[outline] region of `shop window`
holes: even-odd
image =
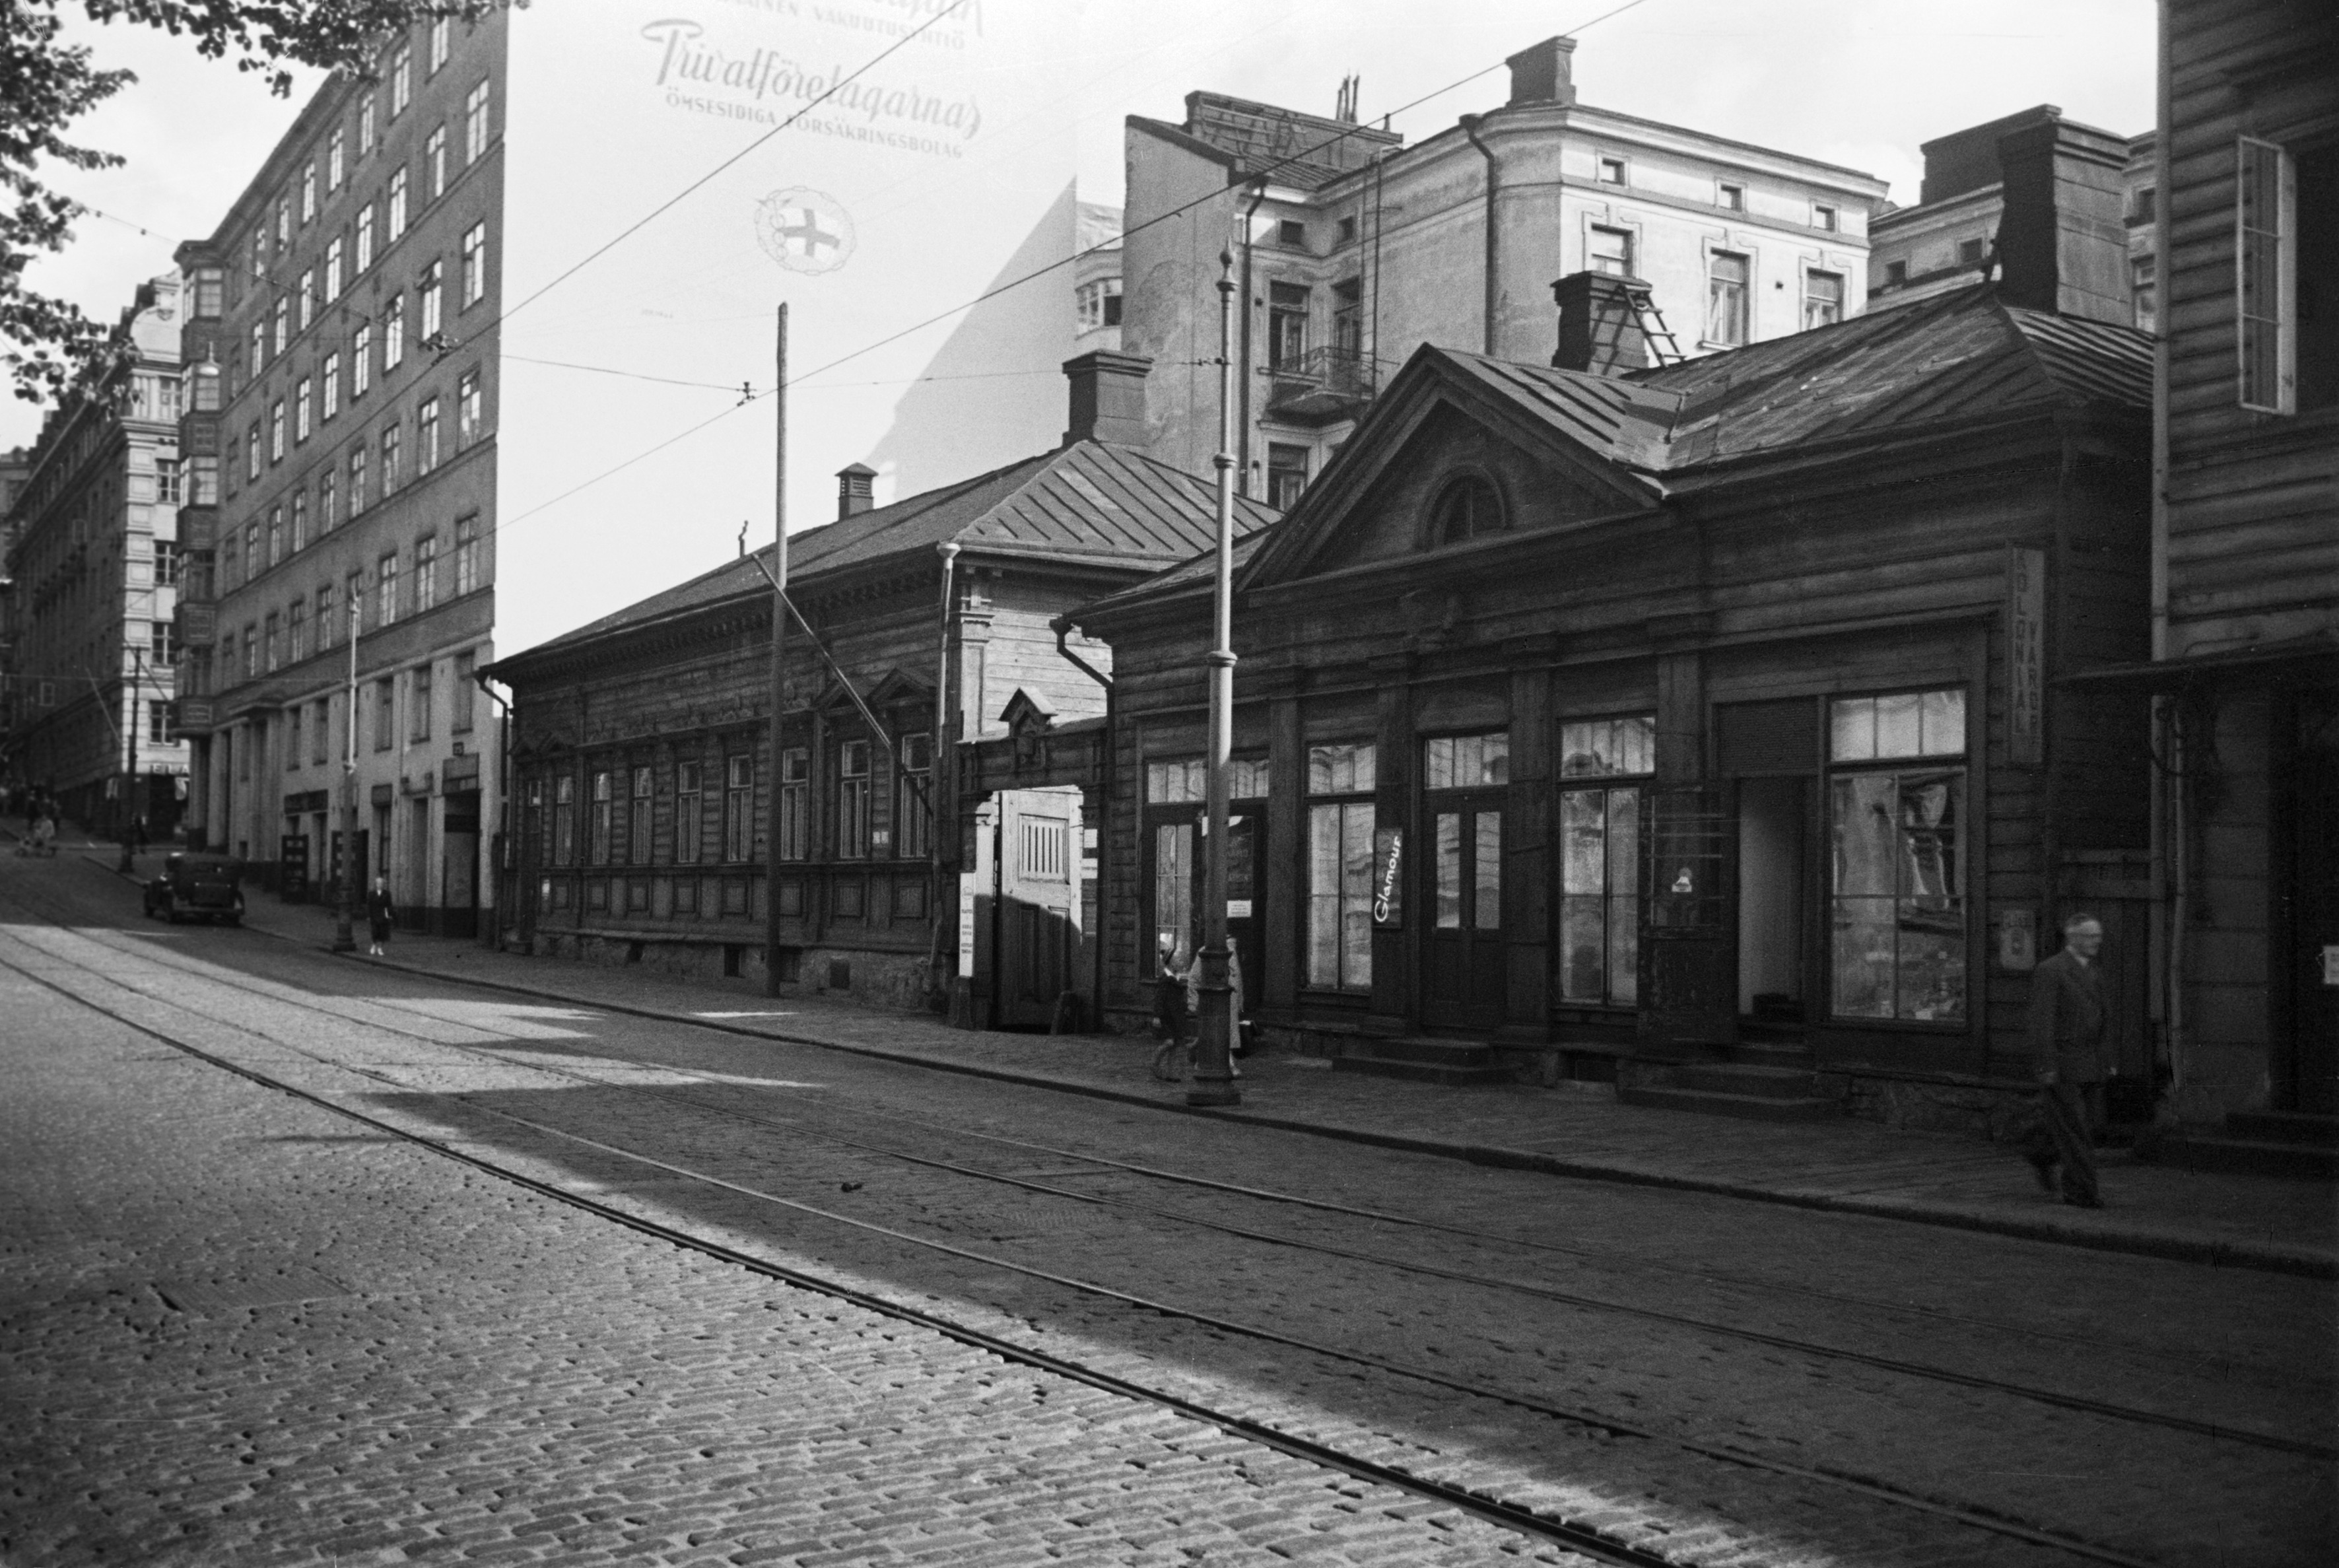
[[[901,736],[897,745],[897,774],[894,816],[894,854],[901,859],[924,858],[932,852],[933,807],[931,794],[933,754],[931,735],[920,733]]]
[[[1147,763],[1146,803],[1150,805],[1206,804],[1208,764],[1205,758],[1194,757]],[[1229,764],[1229,800],[1264,798],[1268,793],[1268,760],[1263,756],[1230,757]]]
[[[1146,767],[1146,814],[1152,857],[1150,902],[1153,913],[1154,952],[1143,955],[1145,974],[1153,975],[1158,960],[1171,959],[1181,966],[1192,960],[1199,942],[1197,881],[1201,869],[1199,824],[1207,801],[1208,765],[1204,758],[1149,761]],[[1268,762],[1264,755],[1229,758],[1227,785],[1229,802],[1264,799],[1269,789]],[[1248,872],[1233,863],[1251,839],[1239,827],[1230,833],[1229,899],[1247,896],[1237,886]]]
[[[1425,788],[1434,791],[1485,787],[1507,784],[1508,732],[1496,732],[1485,735],[1433,737],[1425,742]]]
[[[1377,784],[1377,747],[1370,742],[1311,746],[1308,751],[1308,872],[1305,982],[1312,988],[1364,991],[1370,987],[1375,812],[1372,794]]]
[[[1431,514],[1430,538],[1435,545],[1452,545],[1500,531],[1503,526],[1502,504],[1494,486],[1481,477],[1466,476],[1454,480],[1439,495]]]
[[[1644,715],[1561,725],[1561,817],[1560,902],[1562,1000],[1578,1005],[1630,1007],[1636,1004],[1641,874],[1640,829],[1643,784],[1612,781],[1648,776],[1653,770],[1655,717]]]
[[[591,807],[589,853],[591,864],[608,864],[611,858],[614,811],[612,774],[607,769],[594,772],[591,776],[590,795]]]
[[[866,858],[870,845],[871,743],[866,740],[847,740],[839,745],[836,807],[836,854],[843,859]]]
[[[782,752],[780,775],[780,859],[803,861],[808,857],[809,833],[809,754],[806,748],[791,748]]]
[[[1966,1018],[1967,927],[1962,856],[1966,786],[1966,694],[1954,689],[1835,699],[1831,705],[1831,1006],[1836,1017],[1946,1022]]]

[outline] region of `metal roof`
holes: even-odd
[[[951,540],[972,551],[1143,571],[1176,563],[1206,547],[1215,537],[1215,490],[1212,481],[1178,470],[1137,450],[1091,439],[1019,461],[1000,469],[789,536],[789,577],[799,601],[824,577],[886,559],[931,561],[935,546]],[[769,565],[775,549],[769,546],[512,656],[505,665],[544,652],[564,650],[722,602],[770,591],[758,562]],[[1237,531],[1250,534],[1278,516],[1260,503],[1237,498]]]

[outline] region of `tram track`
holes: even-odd
[[[43,944],[26,942],[45,958],[161,1005],[180,1010],[286,1050],[320,1066],[363,1076],[389,1089],[429,1094],[465,1105],[471,1110],[679,1178],[785,1208],[804,1216],[884,1238],[894,1243],[937,1251],[984,1267],[1024,1276],[1140,1310],[1187,1320],[1219,1333],[1237,1335],[1480,1398],[1490,1399],[1547,1417],[1623,1437],[1666,1445],[1709,1458],[1858,1493],[1882,1502],[2091,1561],[2132,1564],[2144,1562],[2113,1548],[1979,1509],[1910,1493],[1904,1488],[1826,1465],[1796,1464],[1726,1445],[1704,1443],[1586,1410],[1570,1408],[1424,1367],[1410,1366],[1203,1312],[916,1234],[749,1187],[717,1175],[478,1102],[459,1092],[422,1090],[387,1073],[314,1051],[247,1022],[207,1013],[198,1007],[124,983],[121,977],[101,972]],[[259,1069],[232,1060],[82,993],[84,988],[64,986],[38,974],[30,978],[132,1028],[222,1069],[312,1102],[463,1162],[501,1175],[562,1201],[666,1239],[811,1288],[822,1290],[940,1330],[1029,1365],[1042,1366],[1089,1383],[1169,1406],[1347,1472],[1446,1501],[1483,1517],[1620,1562],[1664,1561],[1626,1547],[1619,1555],[1619,1543],[1606,1537],[1591,1538],[1552,1528],[1552,1520],[1446,1486],[1429,1478],[1335,1452],[1322,1445],[1156,1388],[1146,1387],[1091,1367],[1081,1367],[1015,1341],[1003,1339],[896,1302],[871,1297],[848,1284],[738,1252],[552,1182],[547,1182],[479,1155],[342,1103],[331,1096],[315,1094]],[[454,1043],[370,1017],[357,1019],[340,1011],[343,1019],[507,1069],[518,1068],[593,1087],[666,1100],[699,1112],[716,1111],[744,1121],[795,1132],[817,1131],[796,1122],[707,1104],[705,1100],[646,1086],[622,1082],[469,1044]],[[1056,1197],[1104,1205],[1113,1200],[1001,1172],[989,1172],[820,1134],[834,1141],[875,1154]],[[202,971],[167,962],[164,956],[142,948],[136,956],[230,991],[258,995],[279,1005],[289,1005],[286,998],[270,994],[264,988],[223,978],[212,968]],[[1121,1163],[962,1129],[946,1129],[962,1137],[985,1138],[1100,1167],[1121,1167]],[[1378,1267],[1413,1267],[1407,1262],[1318,1247]],[[1191,1216],[1124,1204],[1140,1213],[1189,1224],[1197,1223]],[[1276,1247],[1302,1245],[1292,1238],[1233,1229]],[[1501,1288],[1515,1287],[1515,1282],[1489,1281],[1448,1271],[1426,1271]],[[658,1064],[657,1070],[684,1072],[713,1087],[724,1081]],[[2231,1437],[2226,1431],[2196,1432],[2198,1424],[2174,1424],[2196,1435]],[[1825,1347],[1787,1343],[1805,1354],[1833,1354]],[[2151,1418],[2154,1413],[2121,1411],[2116,1418]],[[398,1011],[394,1002],[375,1001],[364,1005]],[[1594,1306],[1617,1310],[1614,1305],[1594,1302]],[[447,1021],[421,1013],[439,1024]]]
[[[602,1089],[639,1095],[750,1125],[808,1137],[907,1165],[1273,1247],[1302,1250],[1363,1265],[1646,1321],[1819,1359],[1859,1365],[1890,1374],[2022,1400],[2046,1406],[2329,1462],[2339,1462],[2339,1446],[2157,1411],[1958,1369],[1764,1331],[1713,1318],[1376,1253],[1048,1182],[1010,1171],[993,1171],[843,1134],[807,1118],[775,1117],[730,1104],[594,1074],[477,1044],[456,1044],[375,1019],[341,1016],[431,1046]],[[1531,1247],[1564,1256],[1600,1256],[1588,1249],[1553,1247],[1486,1232],[1172,1171],[917,1119],[873,1113],[929,1132],[1006,1145],[1032,1154],[1236,1197],[1460,1238],[1493,1246]],[[1786,1291],[1887,1315],[1924,1317],[1996,1333],[2030,1335],[2033,1331],[1992,1320],[1790,1287]],[[663,1063],[612,1060],[611,1065],[691,1077],[717,1092],[735,1087],[724,1079]],[[174,964],[160,954],[140,953],[141,958],[230,989],[266,996],[264,989]],[[1759,1292],[1778,1289],[1772,1282],[1717,1277],[1702,1269],[1679,1271],[1709,1285]],[[2039,1336],[2099,1346],[2101,1342],[2062,1334]],[[400,1011],[394,1002],[372,1001],[368,1006]],[[855,1108],[844,1114],[866,1118],[873,1114]]]

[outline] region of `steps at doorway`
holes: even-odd
[[[1333,1060],[1334,1070],[1453,1086],[1500,1084],[1515,1081],[1513,1070],[1496,1064],[1490,1048],[1485,1043],[1419,1037],[1374,1039],[1363,1053],[1343,1055]]]
[[[2225,1134],[2181,1132],[2163,1136],[2156,1146],[2156,1158],[2162,1162],[2196,1169],[2339,1181],[2339,1117],[2295,1112],[2238,1111],[2227,1114]]]
[[[1676,1064],[1664,1069],[1651,1081],[1619,1085],[1618,1100],[1626,1104],[1768,1121],[1803,1122],[1838,1119],[1845,1113],[1841,1100],[1827,1093],[1815,1072],[1807,1066],[1774,1065],[1765,1060]]]

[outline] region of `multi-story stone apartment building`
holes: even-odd
[[[1554,353],[1552,285],[1564,275],[1596,271],[1640,279],[1672,340],[1656,344],[1672,360],[1782,336],[1857,313],[1863,301],[1870,213],[1884,204],[1886,184],[1857,171],[1583,104],[1571,76],[1574,40],[1554,37],[1511,57],[1509,101],[1408,148],[1397,134],[1339,115],[1324,117],[1205,92],[1189,94],[1183,122],[1128,119],[1124,347],[1155,361],[1148,399],[1156,455],[1184,468],[1204,466],[1216,448],[1219,256],[1232,242],[1241,286],[1239,471],[1247,493],[1288,507],[1347,435],[1386,377],[1424,342],[1515,360],[1546,360]]]
[[[200,587],[184,622],[190,669],[182,718],[194,749],[193,823],[208,844],[278,864],[288,892],[321,885],[336,873],[345,765],[353,755],[358,865],[382,877],[416,923],[455,933],[472,930],[483,889],[479,843],[483,794],[493,789],[495,752],[473,669],[486,659],[493,619],[497,312],[500,213],[501,15],[469,28],[440,23],[391,41],[378,81],[336,80],[319,91],[211,238],[183,246],[178,259],[197,282],[186,344],[195,391],[184,419],[184,443],[199,465],[188,537]]]
[[[5,635],[12,699],[5,775],[11,784],[43,791],[72,819],[100,832],[123,833],[141,818],[150,837],[168,836],[178,818],[187,749],[173,727],[176,597],[181,575],[178,511],[184,482],[177,440],[182,279],[170,274],[144,284],[115,330],[115,348],[125,350],[103,396],[73,399],[48,412],[7,514]]]
[[[1871,219],[1867,291],[1871,303],[1907,303],[1964,287],[1999,266],[1998,239],[2006,205],[2005,169],[2030,166],[2025,149],[2052,142],[2060,144],[2063,157],[2084,156],[2096,173],[2069,195],[2085,195],[2084,206],[2069,202],[2064,222],[2089,225],[2099,239],[2124,238],[2124,244],[2092,248],[2104,272],[2083,284],[2119,303],[2129,323],[2151,331],[2156,323],[2156,257],[2152,241],[2156,187],[2155,135],[2124,137],[2070,121],[2051,104],[2026,110],[1923,143],[1924,172],[1917,204],[1883,211]]]
[[[917,290],[964,300],[1013,269],[1024,245],[1062,261],[1082,223],[1066,154],[1021,158],[1009,175],[967,176],[990,153],[962,77],[983,74],[982,112],[1010,122],[1055,89],[1046,5],[984,24],[937,20],[925,45],[849,84],[775,65],[783,54],[870,55],[857,15],[782,17],[741,7],[656,21],[628,0],[578,1],[419,25],[384,39],[370,74],[321,86],[212,234],[180,253],[207,290],[185,335],[194,395],[184,429],[200,503],[190,512],[202,593],[183,620],[195,656],[183,715],[199,757],[194,820],[207,841],[280,869],[284,889],[319,888],[333,870],[345,758],[352,748],[361,857],[418,926],[472,930],[495,896],[486,865],[500,806],[497,711],[472,677],[493,659],[638,597],[644,583],[728,557],[740,517],[771,515],[770,423],[743,417],[656,465],[630,463],[687,427],[770,392],[772,306],[794,297],[797,364],[854,354],[856,380],[790,406],[798,460],[829,468],[866,456],[933,346],[871,350]],[[992,420],[955,449],[956,479],[1025,451],[1058,429],[1054,388],[1032,378],[950,380],[946,397]],[[1025,291],[1053,337],[1027,349],[1049,374],[1082,342],[1063,272]],[[786,119],[788,134],[741,156],[742,137]],[[908,240],[952,232],[948,255]],[[622,160],[579,149],[624,143]]]

